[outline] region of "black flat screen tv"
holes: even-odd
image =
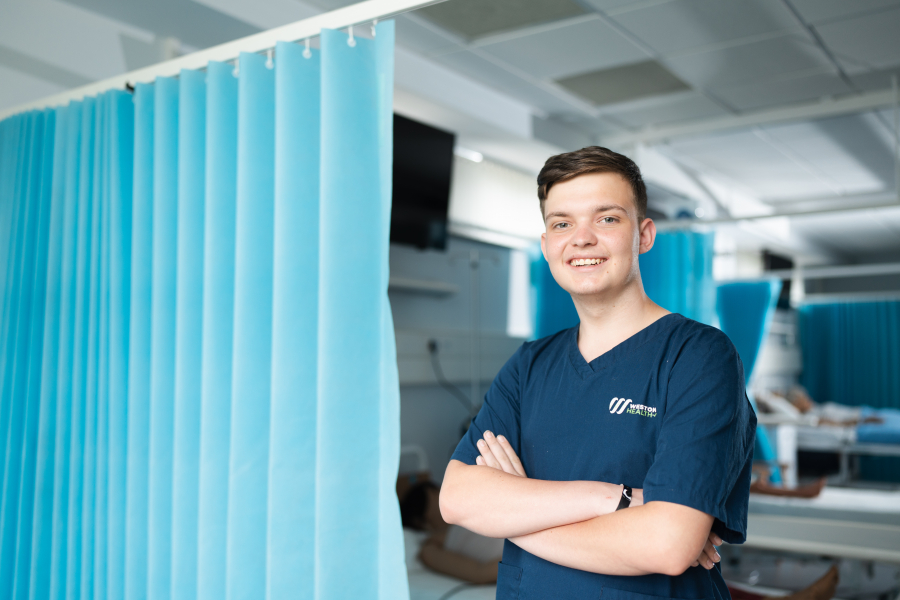
[[[448,211],[455,140],[456,135],[395,114],[394,119],[393,184],[390,241],[415,246],[422,249],[431,248],[442,250],[446,249]]]

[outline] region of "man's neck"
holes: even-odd
[[[589,362],[631,337],[669,312],[656,304],[645,295],[642,285],[638,284],[629,287],[613,297],[572,297],[581,321],[578,334],[578,346],[585,360]]]

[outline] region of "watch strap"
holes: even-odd
[[[618,505],[616,511],[630,507],[631,502],[632,498],[632,488],[624,484],[621,498]]]

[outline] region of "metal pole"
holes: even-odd
[[[479,279],[480,255],[478,250],[472,249],[469,257],[470,277],[470,394],[473,413],[480,404],[479,400],[480,392],[480,303],[480,290]]]
[[[895,185],[898,203],[900,203],[900,89],[898,89],[898,80],[896,75],[892,75],[891,79],[894,102],[893,101],[895,156]]]
[[[111,89],[124,89],[126,84],[149,83],[159,77],[177,77],[182,69],[201,70],[211,61],[227,62],[236,59],[241,52],[263,53],[272,48],[280,41],[296,42],[320,35],[321,29],[343,29],[351,26],[380,20],[445,1],[441,0],[368,0],[315,16],[163,62],[1,111],[0,120],[22,112],[63,105],[71,101],[98,94]]]

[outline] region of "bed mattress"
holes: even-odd
[[[817,498],[810,499],[777,497],[751,493],[749,503],[749,513],[758,514],[803,517],[900,526],[900,491],[894,491],[825,487]]]

